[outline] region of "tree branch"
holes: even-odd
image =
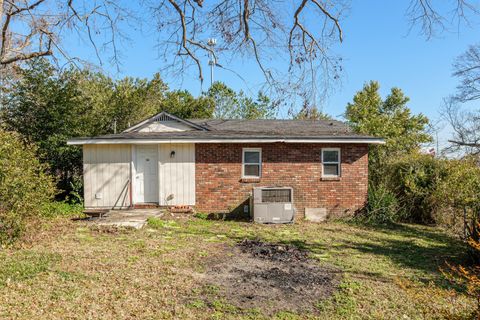
[[[334,17],[333,16],[330,12],[326,10],[324,6],[320,4],[317,0],[310,0],[315,4],[316,4],[319,9],[334,23],[336,27],[339,34],[339,41],[342,42],[343,40],[343,32],[338,19]]]
[[[177,12],[179,14],[181,23],[182,31],[181,45],[184,50],[185,50],[187,55],[191,57],[195,62],[197,66],[201,83],[203,83],[204,78],[203,77],[202,67],[201,66],[200,61],[189,48],[187,44],[187,28],[185,19],[185,15],[184,13],[178,4],[173,0],[168,0]]]
[[[47,49],[44,51],[33,52],[27,53],[23,53],[4,59],[0,60],[0,65],[6,65],[10,64],[14,62],[27,60],[32,59],[37,57],[46,56],[52,55],[51,45],[53,40],[49,38],[48,42],[47,43]]]
[[[458,145],[463,146],[471,147],[480,148],[480,143],[471,143],[460,141],[452,140],[448,140],[448,142]]]

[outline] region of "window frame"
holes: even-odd
[[[341,148],[337,147],[335,148],[322,148],[321,151],[321,156],[322,170],[321,177],[324,178],[337,178],[341,177]],[[334,162],[330,161],[325,162],[324,159],[324,151],[337,151],[338,153],[338,161]],[[324,171],[325,164],[334,164],[338,165],[338,175],[326,174],[325,173],[325,169]]]
[[[242,178],[251,179],[257,179],[261,178],[262,174],[262,149],[260,148],[242,148]],[[252,162],[246,163],[245,160],[245,153],[247,152],[258,152],[259,154],[259,162],[257,163],[250,163]],[[245,165],[258,165],[259,167],[259,174],[258,176],[246,175],[245,174]]]

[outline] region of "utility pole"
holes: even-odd
[[[214,68],[217,62],[216,59],[214,52],[214,48],[216,44],[216,39],[214,38],[209,38],[207,42],[207,44],[210,48],[211,50],[209,53],[209,63],[210,69],[211,85],[212,87],[214,80]]]

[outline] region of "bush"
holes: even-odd
[[[473,256],[477,258],[477,260],[470,266],[463,266],[461,265],[455,266],[448,264],[450,271],[444,273],[448,278],[466,286],[467,292],[472,298],[476,299],[477,305],[475,312],[475,318],[480,319],[480,265],[478,264],[478,257],[480,257],[480,224],[477,220],[473,232],[470,236],[467,242],[471,251]]]
[[[404,210],[403,220],[407,222],[411,222],[427,224],[435,222],[434,213],[437,205],[434,199],[433,195],[436,189],[438,181],[446,175],[445,166],[444,164],[446,160],[440,160],[428,155],[413,153],[392,160],[387,164],[385,182],[388,190],[393,193]]]
[[[77,216],[83,214],[83,204],[79,203],[73,203],[73,204],[63,201],[55,201],[51,202],[47,202],[42,205],[41,212],[42,217],[54,218],[52,217],[67,216],[65,217],[73,216]]]
[[[202,212],[198,212],[194,214],[194,217],[199,219],[206,220],[209,218],[209,214],[207,213]]]
[[[383,185],[377,186],[369,185],[367,204],[365,208],[364,215],[362,215],[362,219],[366,220],[367,222],[382,223],[392,223],[400,220],[402,216],[398,201],[395,195]]]
[[[437,216],[443,213],[438,221],[447,221],[448,227],[455,229],[456,233],[462,230],[464,239],[473,234],[476,224],[479,220],[480,206],[480,170],[478,163],[478,159],[474,157],[466,157],[460,160],[445,160],[444,165],[445,175],[437,182],[436,189],[432,197],[433,200],[437,206]]]
[[[385,167],[385,173],[382,178],[382,187],[370,186],[369,202],[376,206],[385,192],[381,189],[386,189],[390,195],[394,196],[402,209],[403,215],[398,217],[404,221],[427,224],[431,223],[442,224],[458,233],[462,229],[467,227],[471,228],[478,219],[478,214],[480,210],[480,169],[477,158],[467,157],[458,160],[448,159],[440,159],[427,155],[412,153],[390,160]],[[465,235],[472,233],[465,229]]]
[[[42,207],[44,203],[51,201],[55,193],[54,180],[46,173],[47,167],[40,163],[36,156],[37,148],[33,145],[24,143],[18,134],[4,131],[0,129],[0,244],[9,243],[19,236],[23,228],[25,218],[32,216],[37,216],[42,214]]]

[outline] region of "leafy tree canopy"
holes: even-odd
[[[333,118],[329,115],[320,111],[319,111],[317,107],[309,107],[308,105],[304,105],[304,107],[293,117],[294,119],[303,120],[333,120]]]
[[[192,94],[185,90],[174,90],[176,91],[167,92],[164,100],[160,104],[158,111],[166,111],[179,117],[187,119],[190,118],[211,118],[214,112],[215,106],[213,99],[203,96],[196,98],[192,96]]]
[[[81,150],[76,147],[67,146],[66,142],[70,137],[91,136],[120,132],[132,125],[161,111],[165,111],[183,118],[204,118],[221,117],[254,119],[259,118],[272,118],[276,110],[268,98],[260,92],[256,99],[249,98],[242,92],[237,93],[223,84],[217,82],[207,93],[197,97],[185,90],[170,90],[157,72],[152,79],[126,78],[115,80],[101,73],[88,70],[69,69],[59,72],[44,58],[29,61],[26,68],[20,70],[21,76],[6,87],[2,87],[0,114],[0,120],[5,128],[22,134],[27,140],[36,143],[41,160],[48,163],[52,171],[59,179],[59,189],[69,191],[73,183],[82,172]]]
[[[242,91],[236,92],[221,82],[215,82],[206,93],[207,97],[211,98],[215,105],[214,117],[222,119],[263,119],[274,118],[276,113],[276,105],[272,103],[269,98],[261,92],[258,93],[255,100],[249,97]]]
[[[405,96],[401,89],[397,88],[392,88],[390,92],[384,100],[379,93],[380,86],[378,82],[372,81],[364,85],[363,89],[355,94],[353,101],[347,105],[345,116],[355,132],[384,138],[387,143],[383,146],[372,148],[369,156],[373,177],[377,174],[381,176],[381,166],[387,158],[414,151],[419,149],[422,143],[430,142],[432,139],[426,130],[429,122],[427,117],[422,114],[413,115],[407,105],[409,98]]]
[[[122,131],[129,126],[163,110],[168,111],[181,117],[211,117],[214,107],[212,100],[206,97],[195,98],[187,91],[168,91],[168,87],[156,73],[151,80],[126,77],[119,80],[114,80],[100,73],[84,70],[70,69],[59,72],[45,59],[37,59],[29,62],[27,67],[20,70],[21,77],[2,90],[0,113],[0,119],[6,129],[18,132],[28,140],[37,144],[41,160],[49,163],[51,170],[59,179],[59,189],[68,190],[74,176],[78,176],[82,171],[81,152],[79,148],[67,146],[66,142],[70,137],[92,136]]]

